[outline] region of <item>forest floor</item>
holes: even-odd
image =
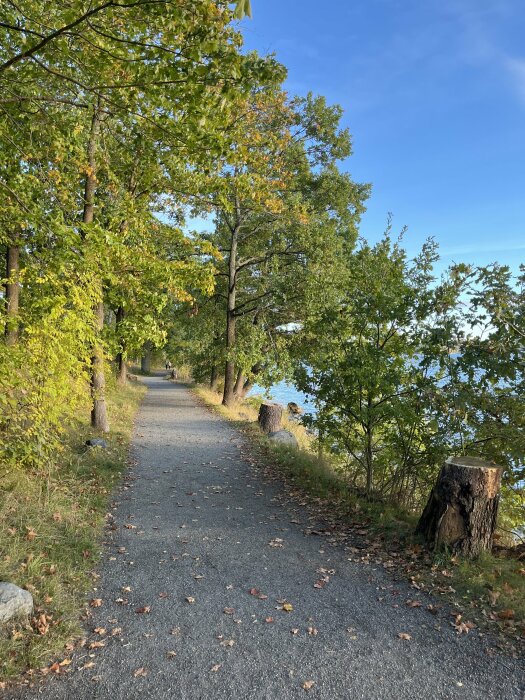
[[[373,557],[365,561],[351,555],[360,543],[321,535],[327,527],[302,499],[292,497],[251,458],[242,433],[201,405],[188,389],[157,376],[144,379],[149,389],[137,418],[133,442],[133,465],[114,499],[101,564],[86,623],[88,635],[42,682],[33,680],[33,687],[6,691],[9,698],[138,700],[143,698],[220,699],[282,699],[309,696],[313,698],[412,699],[497,698],[522,700],[525,696],[525,662],[500,653],[491,635],[457,623],[457,613],[406,581],[399,581]]]

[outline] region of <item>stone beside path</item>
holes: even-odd
[[[201,406],[187,389],[158,377],[144,379],[150,388],[138,416],[133,443],[134,465],[116,497],[103,554],[99,581],[92,592],[87,645],[74,653],[67,672],[32,688],[8,692],[8,696],[20,700],[43,697],[47,700],[113,700],[176,699],[245,700],[301,698],[383,700],[477,700],[496,697],[500,700],[525,699],[525,665],[522,661],[486,653],[491,641],[476,630],[458,636],[446,614],[433,616],[424,609],[430,599],[405,583],[394,582],[382,568],[350,561],[342,548],[317,537],[306,537],[302,531],[311,524],[301,506],[279,501],[277,484],[265,484],[257,468],[241,458],[242,436],[230,425]],[[420,598],[423,607],[406,607],[405,600]]]

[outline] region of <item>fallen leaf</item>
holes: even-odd
[[[401,639],[403,640],[410,641],[412,638],[410,634],[404,632],[400,632],[397,636]]]
[[[233,608],[224,608],[223,612],[226,614],[231,615],[235,613],[235,609]]]
[[[102,627],[96,627],[94,630],[95,633],[102,636],[106,634],[106,629]]]
[[[272,623],[274,622],[274,618],[270,616],[268,617],[266,617],[265,620],[266,623]]]
[[[140,677],[144,677],[146,676],[148,672],[146,668],[144,667],[140,667],[134,671],[133,675],[135,678]]]
[[[175,651],[168,651],[167,654],[167,658],[173,658],[177,656],[177,652]]]
[[[92,662],[87,662],[82,666],[78,669],[80,670],[83,670],[92,668],[95,666],[95,662],[94,662],[90,661]]]
[[[293,635],[297,635],[299,633],[299,629],[297,628],[292,628],[291,630],[291,634]]]
[[[284,603],[281,609],[287,612],[289,612],[293,611],[293,605],[290,603]]]
[[[194,604],[196,602],[194,597],[189,596],[185,598],[186,602],[190,604]]]
[[[235,643],[235,640],[231,639],[229,640],[224,640],[220,642],[221,646],[228,647],[233,647]]]
[[[311,680],[308,680],[303,683],[302,687],[305,691],[309,691],[315,684],[315,681]]]
[[[215,673],[216,672],[221,668],[222,664],[217,664],[213,666],[212,666],[210,670],[210,671]]]
[[[503,620],[510,620],[514,618],[514,610],[510,609],[505,610],[497,612],[499,618]]]
[[[103,602],[103,600],[99,598],[95,598],[97,599],[92,599],[89,604],[91,606],[90,607],[94,608],[102,606]]]
[[[105,642],[103,641],[93,641],[95,642],[91,642],[88,646],[89,649],[94,649],[101,648],[105,647]]]
[[[406,603],[407,606],[413,608],[422,607],[422,602],[417,600],[407,600]]]
[[[308,634],[311,636],[315,636],[318,634],[318,630],[317,629],[313,627],[309,627],[307,630]]]
[[[151,607],[149,606],[142,606],[144,607],[137,608],[135,611],[135,613],[140,614],[149,614],[151,611]]]

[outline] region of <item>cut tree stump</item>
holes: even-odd
[[[283,408],[280,404],[276,403],[265,402],[260,405],[258,420],[258,424],[263,432],[268,433],[278,432],[281,428],[281,423]]]
[[[470,558],[477,557],[482,551],[490,551],[497,517],[502,468],[474,457],[450,457],[445,461],[416,529],[416,534],[422,535],[430,547],[436,549],[447,547],[456,553]]]

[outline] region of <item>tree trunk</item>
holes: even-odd
[[[217,366],[214,364],[211,369],[210,382],[210,390],[215,391],[217,390],[218,381],[218,377]]]
[[[264,433],[271,433],[279,431],[281,428],[281,423],[283,408],[280,404],[276,403],[265,402],[261,404],[259,411],[258,420],[259,426]]]
[[[122,386],[125,386],[127,382],[127,369],[125,349],[122,337],[120,337],[120,345],[121,349],[118,353],[116,358],[117,366],[117,383]],[[116,314],[116,326],[117,336],[123,336],[119,331],[125,317],[125,311],[123,307],[118,307]]]
[[[93,350],[93,355],[91,361],[91,384],[92,398],[91,423],[92,428],[105,433],[109,431],[109,426],[105,396],[104,352],[101,343],[96,343]],[[102,332],[104,321],[104,305],[101,300],[95,310],[96,316],[97,330]]]
[[[13,245],[8,245],[6,253],[6,273],[7,281],[5,287],[6,315],[5,337],[7,345],[12,346],[16,344],[18,340],[19,331],[18,326],[19,299],[20,290],[18,278],[20,269],[19,258],[20,247]]]
[[[235,346],[236,334],[236,322],[235,309],[236,301],[237,245],[238,229],[236,225],[231,234],[228,281],[227,308],[226,343],[226,349],[228,358],[226,362],[225,373],[223,399],[222,401],[223,405],[229,406],[235,403],[234,385],[235,383],[235,366],[231,354]]]
[[[96,322],[97,338],[94,345],[91,363],[91,381],[92,399],[91,424],[94,429],[109,433],[109,427],[105,397],[104,353],[102,345],[98,339],[103,328],[104,322],[104,306],[101,288],[100,293],[101,299],[94,308],[94,313]],[[88,166],[85,179],[84,195],[83,224],[91,224],[94,219],[95,197],[97,182],[97,154],[101,123],[100,98],[94,109],[87,149]]]
[[[244,376],[243,371],[239,368],[237,376],[234,387],[234,396],[237,401],[242,400],[242,388],[244,384]]]
[[[491,549],[499,502],[499,491],[502,472],[501,468],[473,457],[448,458],[442,468],[416,529],[416,534],[422,535],[433,550],[448,546],[454,552],[471,558]]]
[[[146,374],[149,374],[151,371],[151,349],[145,346],[144,345],[143,353],[144,353],[141,359],[141,371]]]

